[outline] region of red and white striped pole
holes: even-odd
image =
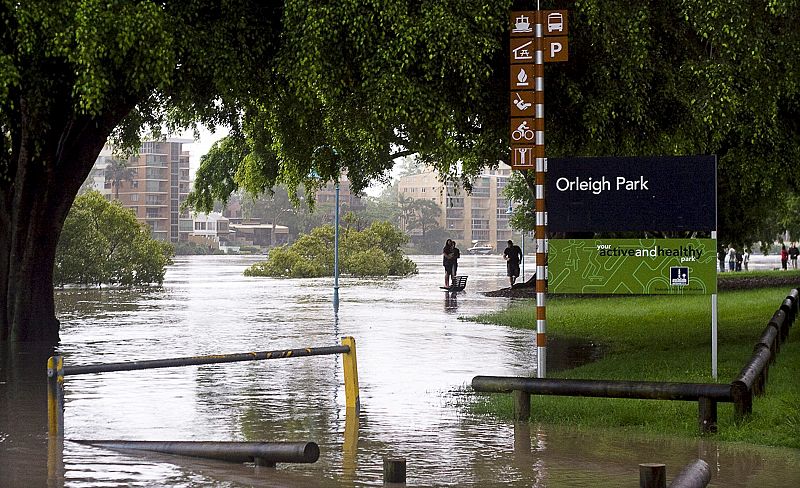
[[[535,136],[534,156],[535,160],[535,186],[536,192],[535,199],[536,221],[535,231],[536,247],[536,317],[537,333],[536,337],[537,353],[537,377],[546,378],[546,291],[547,269],[547,248],[548,244],[546,235],[547,217],[545,206],[545,180],[547,169],[544,146],[544,13],[539,9],[537,1],[535,32],[535,55],[534,74],[535,88],[534,92],[535,114],[534,124]]]

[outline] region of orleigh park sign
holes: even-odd
[[[548,231],[553,232],[685,231],[710,231],[716,229],[716,162],[714,156],[689,156],[685,157],[644,157],[548,158],[548,175],[546,192],[548,216]]]
[[[714,156],[691,156],[687,157],[574,158],[549,158],[547,187],[548,227],[551,232],[693,231],[716,231],[716,162]],[[550,239],[548,249],[549,290],[554,293],[606,294],[716,294],[716,242],[711,239]]]

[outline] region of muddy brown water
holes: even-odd
[[[708,461],[713,471],[712,486],[800,486],[800,454],[797,450],[760,448],[716,443],[712,439],[684,440],[644,439],[624,433],[519,425],[470,413],[466,407],[471,395],[467,386],[474,375],[535,375],[534,333],[463,321],[458,318],[507,307],[509,299],[484,297],[480,292],[505,287],[504,264],[499,256],[463,256],[458,270],[469,277],[466,291],[455,295],[441,291],[442,271],[439,256],[416,256],[421,274],[403,279],[341,279],[339,316],[332,314],[332,279],[288,280],[243,277],[242,270],[258,258],[219,256],[180,257],[169,270],[163,289],[148,291],[58,291],[57,304],[63,337],[59,351],[70,365],[339,344],[342,335],[356,337],[362,410],[357,417],[346,413],[341,358],[336,356],[75,376],[66,378],[65,443],[47,445],[44,364],[48,351],[30,349],[0,362],[0,487],[104,487],[381,486],[383,456],[406,457],[409,486],[638,486],[638,463],[664,462],[670,479],[685,464],[698,456]],[[322,454],[315,465],[280,465],[275,469],[161,455],[118,452],[71,443],[68,439],[316,441]],[[548,358],[555,368],[586,361],[599,351],[592,345],[554,343]]]

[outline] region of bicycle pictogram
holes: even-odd
[[[526,120],[521,123],[511,134],[513,140],[516,141],[524,140],[527,141],[531,141],[534,139],[535,135],[534,131],[528,127],[528,121]]]

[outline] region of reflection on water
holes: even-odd
[[[461,292],[456,292],[444,291],[445,301],[444,310],[449,313],[453,314],[458,312],[458,294]]]
[[[535,375],[534,333],[462,321],[458,318],[505,307],[509,300],[482,296],[479,292],[507,286],[504,262],[497,256],[462,256],[459,271],[470,278],[466,291],[455,294],[442,291],[440,257],[416,257],[421,273],[415,277],[374,280],[341,279],[339,317],[332,314],[332,279],[288,280],[243,277],[242,272],[255,259],[247,257],[202,256],[177,259],[167,274],[164,289],[144,293],[133,291],[58,291],[57,304],[63,326],[60,353],[65,355],[67,365],[339,344],[342,335],[356,337],[362,410],[358,416],[346,412],[341,356],[325,356],[67,377],[63,462],[51,466],[50,485],[75,487],[124,486],[380,486],[383,456],[406,457],[410,486],[635,486],[640,462],[666,462],[671,477],[689,460],[702,456],[715,468],[713,486],[800,486],[798,451],[735,448],[706,441],[671,441],[638,439],[619,433],[589,432],[513,424],[471,414],[463,409],[465,389],[474,375]],[[44,421],[44,359],[36,357],[31,364],[41,364],[41,381],[2,374],[0,396],[7,407],[0,416],[0,486],[45,486],[48,471],[46,425]],[[321,447],[321,459],[313,465],[279,465],[276,470],[170,457],[116,452],[71,443],[68,439],[116,439],[140,440],[229,440],[316,441]],[[566,357],[572,362],[603,351],[594,346],[570,359],[575,344],[553,342],[548,359]]]

